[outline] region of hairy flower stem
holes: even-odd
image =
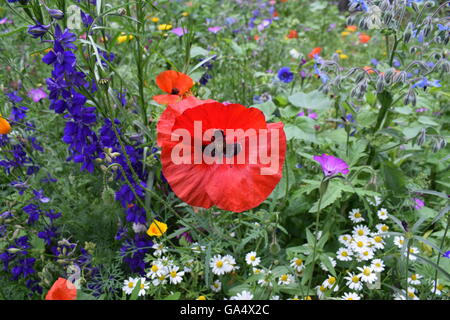
[[[447,222],[443,237],[442,238],[440,245],[440,249],[442,252],[443,245],[444,247],[445,239],[446,239],[450,224],[450,214],[448,214]],[[433,295],[436,295],[437,285],[438,270],[436,267],[434,278],[434,284]],[[438,251],[437,266],[439,266],[440,262],[441,255]]]
[[[392,50],[390,55],[390,59],[389,64],[392,68],[393,64],[393,62],[395,54],[395,52],[399,43],[401,40],[402,39],[397,39],[397,35],[395,33],[394,36],[394,42]]]
[[[145,67],[143,59],[143,52],[141,43],[140,39],[140,35],[143,34],[145,25],[145,14],[144,16],[142,1],[137,1],[136,6],[136,11],[138,23],[137,25],[136,46],[136,50],[135,54],[136,58],[136,63],[138,80],[139,94],[139,101],[142,120],[144,125],[148,124],[147,123],[147,110],[145,102],[144,91],[144,76],[143,74]]]
[[[323,197],[325,194],[327,190],[329,180],[325,179],[328,177],[324,177],[321,182],[319,190],[320,191],[320,195],[318,205],[317,215],[316,217],[314,239],[313,251],[312,262],[312,269],[308,285],[308,294],[309,294],[311,287],[312,280],[315,268],[315,262],[317,246],[318,239],[319,227],[321,208],[321,204]]]

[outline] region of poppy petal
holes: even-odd
[[[160,89],[170,94],[182,95],[188,91],[194,84],[193,79],[188,76],[180,72],[172,70],[168,70],[159,74],[156,78],[156,83]],[[172,92],[175,88],[178,92]]]
[[[58,280],[56,281],[48,292],[46,296],[45,300],[76,300],[77,296],[77,290],[75,285],[71,282],[70,281],[63,278],[58,278]]]
[[[181,100],[181,97],[177,95],[158,95],[153,97],[153,100],[162,105],[174,104],[175,103]]]

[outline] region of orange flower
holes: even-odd
[[[345,30],[347,31],[354,32],[358,29],[357,26],[353,25],[350,25],[346,27]]]
[[[256,41],[258,41],[260,38],[260,36],[258,35],[254,35],[253,39]]]
[[[364,66],[363,68],[366,72],[367,71],[368,74],[372,74],[375,73],[374,69],[372,67],[368,66]]]
[[[160,104],[169,104],[177,102],[181,100],[185,97],[189,95],[189,91],[192,87],[194,85],[194,81],[188,76],[180,72],[172,70],[168,70],[161,73],[156,77],[156,83],[160,89],[168,93],[169,94],[163,95],[158,95],[153,97],[153,100]]]
[[[363,44],[368,43],[371,38],[370,36],[364,33],[360,33],[362,34],[359,34],[359,42]]]
[[[298,34],[296,30],[290,30],[288,36],[287,36],[289,39],[298,38]]]
[[[315,47],[308,55],[309,58],[313,59],[315,55],[319,55],[321,53],[322,49],[321,47]]]
[[[11,127],[8,121],[0,116],[0,134],[4,134],[3,135],[7,134],[11,131]]]
[[[275,10],[272,15],[274,17],[278,17],[278,12]]]
[[[76,300],[77,294],[77,290],[74,284],[68,280],[67,280],[63,278],[58,278],[58,279],[53,285],[46,295],[45,300]]]

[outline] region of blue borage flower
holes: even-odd
[[[285,83],[290,83],[294,78],[294,74],[291,72],[289,67],[283,67],[279,69],[277,76],[279,80]]]

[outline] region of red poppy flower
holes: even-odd
[[[290,30],[288,36],[289,40],[290,39],[298,38],[298,32],[295,30]]]
[[[63,278],[58,278],[58,279],[53,285],[46,295],[45,300],[76,300],[77,294],[77,290],[74,284],[68,280],[67,280]]]
[[[321,47],[315,47],[308,55],[309,58],[313,59],[315,55],[319,55],[321,53],[322,49]]]
[[[171,129],[171,140],[163,139],[162,152],[161,156],[163,173],[175,194],[185,202],[193,206],[207,208],[214,206],[229,211],[240,212],[254,208],[264,201],[274,189],[282,177],[282,169],[285,158],[286,146],[286,139],[282,123],[266,123],[264,115],[261,111],[255,108],[247,108],[238,104],[230,104],[226,105],[218,102],[202,104],[186,110],[181,114],[177,116]],[[246,134],[231,134],[231,130],[240,130]],[[189,139],[185,139],[183,132],[188,133]],[[182,138],[181,141],[173,138],[175,137]]]
[[[164,141],[168,140],[170,141],[171,130],[175,122],[176,117],[182,114],[186,110],[197,106],[206,103],[215,102],[215,100],[200,100],[194,97],[195,96],[190,96],[185,99],[180,101],[173,104],[169,104],[167,108],[162,113],[157,124],[157,143],[161,148]]]
[[[180,72],[172,70],[168,70],[161,73],[156,77],[156,83],[160,89],[164,91],[169,94],[163,95],[159,95],[152,97],[156,102],[160,104],[166,104],[175,103],[181,100],[188,95],[190,90],[194,84],[193,80],[188,76]]]
[[[363,44],[368,43],[371,38],[370,36],[364,33],[360,33],[362,34],[359,34],[359,42]]]

